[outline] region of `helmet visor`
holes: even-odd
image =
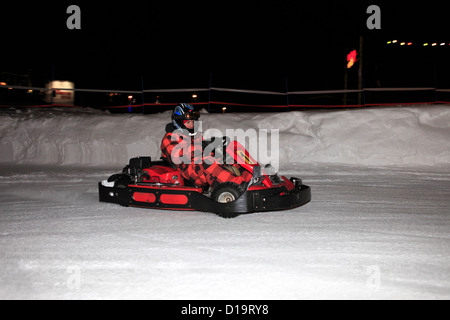
[[[192,111],[186,114],[185,115],[185,119],[187,120],[191,120],[195,121],[199,120],[200,116],[200,112],[196,111]]]

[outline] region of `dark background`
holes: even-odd
[[[50,79],[74,81],[77,88],[88,88],[136,90],[162,88],[209,87],[212,72],[214,87],[243,88],[286,92],[286,79],[289,79],[289,90],[312,90],[343,89],[347,54],[352,50],[359,50],[360,35],[364,37],[364,86],[369,87],[438,86],[444,88],[449,87],[449,32],[446,2],[355,1],[157,1],[109,3],[80,1],[36,2],[23,1],[12,4],[1,4],[0,23],[1,31],[0,72],[32,75],[33,86],[42,86]],[[372,4],[380,6],[382,14],[382,30],[367,30],[367,7]],[[67,6],[77,4],[81,7],[82,30],[67,30]],[[349,71],[349,88],[357,88],[357,65]],[[414,47],[387,46],[387,40],[413,41]],[[447,47],[423,47],[422,42],[447,42]]]

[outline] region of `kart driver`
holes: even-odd
[[[181,103],[175,109],[172,114],[172,122],[166,125],[166,134],[161,142],[162,157],[181,171],[183,178],[189,181],[198,187],[206,187],[210,186],[213,189],[223,183],[234,183],[244,189],[245,187],[252,178],[252,174],[237,165],[226,165],[218,163],[218,161],[210,155],[204,155],[203,152],[207,142],[203,140],[203,135],[199,132],[195,132],[196,122],[200,117],[200,112],[195,112],[192,105],[185,103]],[[187,150],[188,154],[183,153]]]

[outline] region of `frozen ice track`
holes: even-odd
[[[305,207],[290,211],[242,216],[233,220],[224,220],[210,214],[160,211],[125,208],[98,202],[96,183],[115,170],[45,166],[15,166],[1,165],[0,173],[0,299],[89,298],[217,299],[377,298],[448,299],[450,294],[450,177],[443,171],[420,169],[365,168],[350,166],[316,166],[285,173],[299,175],[313,188],[313,201]]]

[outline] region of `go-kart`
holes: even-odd
[[[311,189],[302,183],[301,179],[293,177],[289,179],[271,172],[270,166],[261,166],[240,143],[233,141],[224,148],[224,152],[232,157],[238,164],[254,176],[245,188],[233,183],[223,183],[213,189],[198,187],[183,179],[181,172],[173,165],[164,160],[152,161],[151,157],[145,157],[133,158],[121,173],[112,175],[109,179],[98,183],[100,202],[113,203],[128,207],[171,210],[211,212],[225,218],[233,218],[243,214],[260,212],[286,210],[296,208],[311,202]]]

